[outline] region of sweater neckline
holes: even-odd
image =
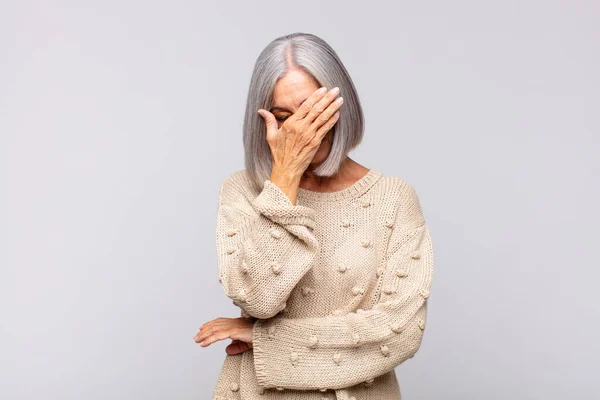
[[[298,187],[297,196],[299,198],[317,201],[337,201],[345,199],[354,198],[359,196],[365,192],[382,176],[382,172],[372,167],[366,174],[350,186],[340,190],[331,192],[320,192]]]

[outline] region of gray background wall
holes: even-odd
[[[0,395],[1,399],[210,399],[229,339],[203,349],[191,340],[200,324],[220,316],[238,317],[238,311],[218,286],[214,231],[218,186],[225,176],[243,167],[241,124],[252,64],[264,46],[279,35],[300,30],[317,34],[333,45],[352,75],[365,108],[367,127],[364,142],[351,156],[365,166],[403,177],[417,188],[434,240],[437,263],[424,342],[417,356],[396,368],[405,399],[598,399],[598,263],[599,189],[599,3],[594,1],[459,1],[330,2],[56,1],[3,1],[0,10],[0,256],[1,268]]]

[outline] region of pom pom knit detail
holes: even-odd
[[[218,280],[224,292],[240,310],[240,316],[252,320],[252,347],[245,352],[226,355],[212,400],[239,400],[276,399],[317,400],[343,398],[349,400],[374,399],[401,400],[396,384],[394,367],[415,356],[423,341],[427,308],[433,277],[433,250],[431,238],[415,189],[401,178],[387,175],[373,169],[346,189],[330,192],[320,192],[299,188],[294,202],[273,182],[267,179],[261,185],[254,185],[247,170],[239,171],[228,177],[220,187],[217,217],[217,232]]]

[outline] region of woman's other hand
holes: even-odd
[[[339,88],[334,88],[328,91],[323,87],[314,91],[291,116],[286,119],[280,127],[276,118],[271,112],[261,109],[257,111],[265,120],[267,129],[266,138],[272,152],[273,162],[272,175],[290,177],[299,181],[303,173],[308,167],[321,144],[323,138],[339,119],[339,109],[344,101],[342,97],[336,98],[339,92]]]
[[[234,318],[228,318],[220,317],[206,323],[199,327],[199,332],[193,338],[196,343],[200,343],[202,347],[206,347],[219,340],[230,338],[232,341],[226,348],[227,354],[238,354],[252,347],[252,331],[254,324],[254,319],[242,317]]]

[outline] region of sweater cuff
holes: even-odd
[[[314,230],[316,213],[314,209],[300,205],[294,205],[281,188],[268,179],[264,183],[264,187],[261,193],[252,200],[253,205],[257,211],[279,224],[284,225],[304,225]]]
[[[331,376],[336,374],[335,368],[331,370],[322,362],[323,352],[317,351],[308,353],[303,350],[306,345],[312,346],[309,341],[305,341],[303,335],[308,328],[304,326],[299,328],[292,325],[281,324],[275,325],[276,318],[258,319],[254,324],[252,334],[253,358],[255,373],[258,385],[267,388],[283,388],[299,390],[324,390],[333,387]],[[316,382],[323,382],[329,380],[328,385],[316,387]],[[320,374],[319,378],[311,378],[312,374]],[[302,365],[297,363],[299,357],[303,358]],[[354,348],[354,344],[348,344],[347,348]],[[318,323],[318,318],[313,321]]]
[[[266,348],[269,337],[272,333],[269,333],[270,329],[268,328],[269,320],[259,320],[254,323],[252,335],[253,335],[253,354],[255,373],[258,384],[263,387],[270,388],[276,387],[275,383],[269,381],[268,379],[271,375],[267,370],[268,366],[268,357],[272,356]],[[283,356],[284,352],[280,352],[279,355]],[[278,360],[279,362],[283,362],[285,360]]]

